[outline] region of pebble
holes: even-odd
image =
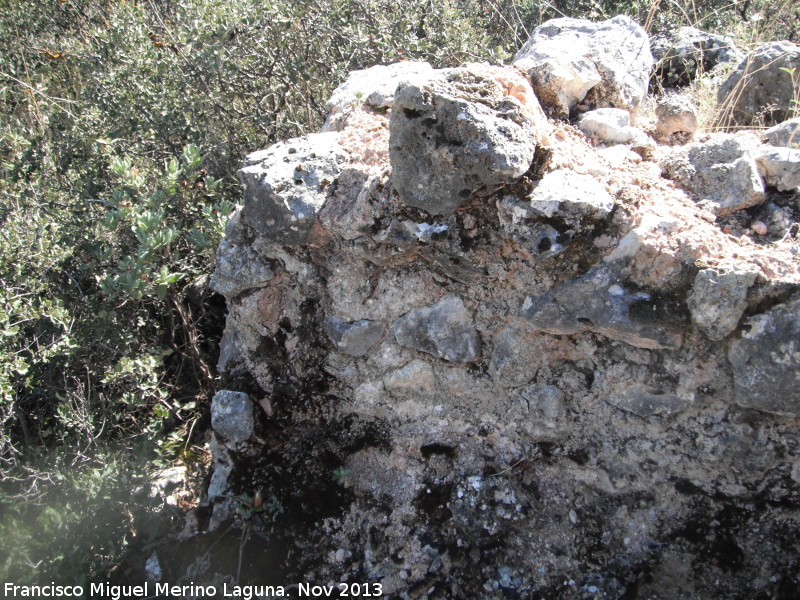
[[[758,235],[762,236],[767,234],[768,230],[767,225],[762,221],[758,220],[751,223],[751,229]]]

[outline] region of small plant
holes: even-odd
[[[352,471],[344,467],[339,467],[333,471],[332,478],[336,483],[343,484]]]

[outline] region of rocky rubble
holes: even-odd
[[[229,313],[219,366],[232,390],[216,398],[212,424],[219,436],[212,482],[215,496],[262,494],[286,511],[263,509],[255,525],[290,548],[280,564],[285,580],[380,582],[390,598],[674,598],[785,597],[800,584],[796,541],[800,535],[800,330],[800,248],[795,237],[735,226],[737,216],[770,220],[777,210],[791,222],[800,216],[796,183],[759,165],[764,152],[758,138],[746,133],[704,136],[688,146],[652,147],[653,157],[629,151],[634,143],[542,117],[537,99],[564,118],[598,85],[597,104],[634,109],[651,74],[647,35],[621,16],[599,25],[561,19],[538,28],[511,68],[471,64],[439,71],[402,63],[375,71],[370,83],[357,73],[333,95],[329,132],[287,141],[248,157],[243,168],[244,204],[220,246],[213,286],[227,298]],[[573,66],[556,65],[560,51],[545,50],[561,31],[573,42]],[[605,61],[629,51],[643,62],[611,66]],[[621,47],[613,31],[620,26],[627,36]],[[288,541],[280,525],[293,529]]]

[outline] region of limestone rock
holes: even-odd
[[[606,267],[596,267],[580,278],[564,283],[537,297],[528,297],[523,304],[522,313],[531,325],[544,332],[560,335],[570,335],[584,331],[592,331],[640,348],[674,348],[680,344],[680,335],[669,321],[656,318],[651,296],[643,292],[633,292],[626,289],[612,270]]]
[[[532,255],[544,259],[558,254],[568,247],[573,237],[577,234],[591,229],[610,214],[614,206],[614,200],[595,178],[566,169],[560,169],[546,174],[536,186],[528,199],[506,196],[497,201],[498,215],[500,223],[507,236],[513,239]]]
[[[480,359],[481,348],[480,337],[474,326],[472,316],[457,295],[447,295],[433,306],[415,309],[396,320],[392,326],[393,332],[399,344],[425,352],[452,362],[466,363]]]
[[[733,271],[721,273],[713,269],[704,269],[697,274],[692,291],[687,300],[693,323],[709,338],[716,341],[722,340],[735,330],[747,306],[746,297],[748,289],[752,286],[757,276],[755,272]]]
[[[498,217],[505,234],[519,244],[531,255],[544,259],[559,254],[569,245],[570,236],[567,230],[560,231],[548,223],[544,222],[536,222],[536,215],[529,201],[512,196],[507,196],[497,200]]]
[[[376,65],[366,69],[351,71],[345,81],[334,90],[326,105],[328,115],[321,131],[341,131],[346,126],[351,107],[365,104],[373,110],[386,111],[391,107],[396,89],[400,83],[432,74],[433,68],[428,62],[403,61],[388,65]]]
[[[750,330],[743,333],[741,338],[731,344],[729,358],[734,369],[735,390],[735,401],[738,405],[777,414],[800,417],[800,299],[796,298],[765,313],[749,318],[746,323]]]
[[[459,68],[436,71],[400,85],[396,92],[390,118],[390,157],[394,187],[406,204],[425,210],[434,215],[450,214],[477,190],[513,182],[527,171],[533,159],[537,142],[547,124],[528,82],[513,69],[477,64],[469,64]]]
[[[790,191],[800,188],[800,148],[793,148],[769,146],[758,148],[755,158],[758,170],[767,185],[775,187],[780,191]]]
[[[736,125],[751,125],[757,122],[769,125],[779,123],[790,117],[793,111],[797,108],[795,104],[797,88],[791,72],[800,73],[800,46],[787,41],[764,43],[749,54],[737,67],[720,87],[717,96],[718,108],[722,113],[723,122]]]
[[[698,129],[698,116],[696,107],[687,97],[675,95],[664,96],[658,103],[655,111],[658,119],[656,127],[657,134],[667,137],[677,133],[682,133],[691,138]]]
[[[246,393],[223,390],[216,393],[212,399],[211,412],[212,427],[216,433],[223,437],[228,442],[237,443],[247,441],[254,434],[254,427],[253,404],[249,397]]]
[[[602,142],[611,144],[632,142],[637,136],[638,130],[630,125],[630,112],[624,109],[610,108],[603,108],[583,113],[578,122],[578,128],[590,136],[594,135]]]
[[[643,418],[658,417],[667,417],[682,411],[689,405],[688,401],[679,398],[673,394],[648,390],[646,386],[638,385],[633,385],[621,391],[610,394],[607,399],[610,405]]]
[[[759,204],[765,199],[764,188],[753,155],[741,141],[732,135],[719,135],[704,143],[695,143],[685,146],[661,162],[666,175],[697,196],[700,206],[719,216],[724,216],[736,211]]]
[[[210,281],[210,287],[227,298],[232,298],[244,291],[265,286],[272,278],[274,274],[270,264],[251,247],[235,244],[225,239],[220,243],[217,253],[215,269]]]
[[[335,317],[326,317],[324,323],[325,331],[338,351],[353,356],[364,356],[382,338],[384,331],[384,325],[379,322],[367,320],[361,320],[354,322],[347,322]]]
[[[727,63],[739,63],[744,56],[736,47],[732,39],[726,36],[705,32],[693,27],[680,27],[680,28],[655,35],[650,39],[650,45],[655,64],[653,79],[661,88],[670,88],[686,86],[698,76],[711,71],[719,65]]]
[[[776,125],[764,132],[764,141],[772,146],[777,146],[795,148],[800,148],[800,116],[792,119],[787,120]]]
[[[245,166],[237,173],[244,188],[244,206],[242,216],[243,221],[257,232],[275,242],[288,245],[301,244],[306,240],[309,231],[330,193],[331,184],[336,178],[347,160],[347,155],[337,141],[337,132],[312,134],[277,144],[268,149],[252,153],[245,158]]]
[[[387,375],[384,381],[384,388],[392,394],[403,397],[433,397],[437,390],[436,379],[431,365],[422,360],[414,359],[406,365]]]
[[[599,23],[573,18],[559,18],[548,21],[537,28],[522,48],[516,53],[513,64],[528,74],[537,96],[550,115],[567,118],[578,103],[586,101],[595,108],[610,107],[635,109],[646,95],[652,62],[648,36],[642,28],[627,16],[618,16]]]
[[[530,418],[535,421],[542,422],[545,426],[554,427],[557,421],[561,419],[566,415],[565,402],[565,396],[562,390],[556,386],[543,384],[532,384],[519,390],[519,395],[527,403]]]
[[[219,356],[217,368],[220,373],[230,376],[236,375],[245,369],[244,358],[242,354],[242,346],[240,342],[238,333],[234,327],[226,326],[219,344]]]
[[[531,196],[530,205],[533,213],[549,218],[557,216],[574,225],[584,219],[599,220],[606,218],[614,207],[614,200],[606,190],[604,186],[593,177],[581,174],[568,169],[560,169],[546,174],[536,187]]]

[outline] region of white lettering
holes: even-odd
[[[253,600],[254,598],[269,597],[285,597],[285,592],[283,586],[260,585],[256,586],[241,586],[235,585],[229,590],[226,582],[223,588],[223,596],[228,597],[238,597],[244,600]]]
[[[299,583],[298,586],[299,595],[302,596],[319,597],[323,596],[327,597],[331,597],[335,588],[336,587],[313,585],[306,583]]]

